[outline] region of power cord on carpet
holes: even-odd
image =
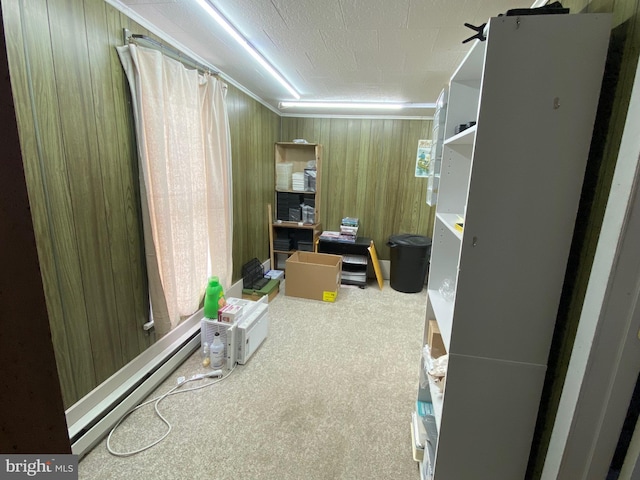
[[[197,390],[216,384],[228,378],[235,369],[235,365],[226,376],[223,376],[221,370],[215,370],[200,374],[194,374],[191,378],[179,377],[178,384],[166,393],[160,396],[143,403],[130,410],[121,417],[109,433],[106,444],[108,452],[114,456],[125,457],[131,456],[140,453],[153,447],[166,438],[172,430],[172,426],[159,411],[158,406],[161,401],[170,396]],[[135,411],[151,403],[155,403],[154,408],[156,413],[163,423],[168,427],[166,432],[159,438],[150,444],[136,450],[127,452],[117,452],[113,450],[110,443],[112,436],[123,421],[131,414]],[[190,382],[207,378],[213,378],[220,377],[213,381],[199,386],[176,391],[182,386]]]

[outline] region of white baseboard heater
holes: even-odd
[[[122,416],[141,402],[200,346],[200,322],[204,312],[200,310],[159,340],[150,346],[142,353],[72,406],[66,412],[67,425],[73,453],[81,458],[91,450],[109,432]]]
[[[73,452],[81,458],[105,437],[122,416],[138,405],[174,371],[201,346],[201,321],[204,317],[202,308],[164,336],[67,410],[66,419]],[[268,329],[267,297],[264,297],[257,305],[256,315],[252,316],[251,321],[240,321],[236,326],[236,350],[233,354],[233,364],[245,364],[266,337]],[[240,297],[242,290],[242,281],[238,281],[227,289],[227,298],[235,296]],[[268,271],[269,265],[267,260],[263,265]]]

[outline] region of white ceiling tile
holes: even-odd
[[[512,0],[209,0],[298,90],[304,100],[405,101],[414,103],[433,102],[470,47],[461,42],[475,33],[463,23],[478,25],[499,14],[513,8],[527,8],[531,3]],[[195,0],[109,0],[126,6],[123,11],[134,11],[153,26],[152,31],[178,48],[193,52],[276,109],[280,100],[290,99],[290,94],[278,83],[270,77],[205,13]]]
[[[312,26],[323,25],[330,25],[336,28],[344,28],[341,11],[338,0],[323,0],[319,1],[307,0],[293,1],[295,0],[271,0],[271,2],[288,28],[297,29],[308,28]],[[260,3],[266,0],[254,0],[253,5]]]
[[[347,29],[407,28],[409,14],[409,8],[410,0],[340,0],[345,25]]]
[[[260,28],[265,25],[280,26],[280,28],[287,28],[273,3],[269,1],[241,0],[208,0],[221,14],[237,27],[250,26]],[[242,34],[250,34],[248,30]]]
[[[461,24],[461,19],[466,19],[462,23],[473,20],[478,8],[479,2],[473,2],[470,6],[466,0],[431,0],[425,1],[417,0],[413,0],[410,7],[409,24],[409,28],[439,28],[447,26],[453,26]]]
[[[434,43],[436,42],[438,31],[435,29],[426,29],[422,30],[416,29],[388,29],[380,32],[380,58],[381,62],[394,64],[393,58],[397,57],[403,61],[402,68],[408,68],[412,64],[425,64],[430,61]]]
[[[458,26],[456,27],[445,27],[438,29],[438,34],[434,44],[434,50],[444,52],[464,52],[468,51],[472,44],[472,42],[464,43],[462,42],[474,34],[473,31],[463,26]]]
[[[129,5],[154,4],[180,3],[186,1],[184,0],[128,0],[126,3]]]
[[[333,51],[378,50],[379,40],[378,31],[374,29],[352,30],[335,30],[321,29],[320,34],[327,49]]]
[[[330,51],[326,49],[317,49],[315,50],[305,52],[311,64],[319,71],[338,71],[347,73],[348,72],[352,72],[357,70],[357,65],[354,52],[349,50],[334,50]]]

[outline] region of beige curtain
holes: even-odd
[[[198,73],[152,49],[131,45],[117,48],[131,88],[140,162],[141,189],[146,255],[153,320],[158,334],[162,336],[198,309],[209,275],[218,275],[224,287],[230,286],[232,270],[232,226],[230,146],[224,84],[215,77]]]

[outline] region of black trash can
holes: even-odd
[[[406,293],[412,293],[421,292],[423,288],[428,270],[432,240],[428,237],[414,234],[400,234],[391,236],[387,244],[390,248],[390,285],[394,290]]]

